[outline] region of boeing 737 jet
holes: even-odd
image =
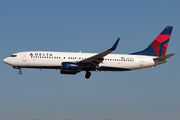
[[[62,52],[40,51],[33,51],[19,52],[11,55],[11,56],[4,59],[3,62],[11,66],[16,69],[19,69],[19,74],[22,74],[21,68],[29,68],[50,69],[60,69],[60,73],[63,74],[70,74],[74,75],[82,71],[86,71],[85,79],[86,78],[90,78],[91,74],[90,70],[91,71],[128,71],[152,67],[165,63],[166,63],[167,59],[176,54],[174,53],[166,55],[165,55],[168,45],[173,27],[171,26],[166,26],[165,28],[155,39],[147,48],[139,52],[132,53],[128,54],[111,54],[109,53],[113,52],[116,48],[120,39],[119,37],[112,47],[103,52],[99,53],[84,53],[78,52],[80,53],[68,52]]]

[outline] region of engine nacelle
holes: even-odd
[[[77,63],[71,62],[62,62],[61,67],[61,74],[76,74],[78,71],[78,67]]]
[[[63,74],[69,74],[73,75],[77,74],[77,71],[65,71],[61,70],[60,73]]]

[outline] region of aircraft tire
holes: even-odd
[[[17,72],[21,75],[22,73],[22,71]]]
[[[90,78],[91,74],[91,72],[87,71],[86,72],[85,78],[88,79]]]

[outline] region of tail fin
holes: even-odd
[[[173,27],[171,26],[166,26],[165,28],[156,38],[145,50],[139,52],[133,53],[130,54],[143,55],[156,56],[161,57],[159,56],[164,56],[166,52],[166,48],[167,49],[171,34]]]

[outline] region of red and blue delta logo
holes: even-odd
[[[52,57],[52,54],[50,53],[33,53],[35,54],[31,53],[30,52],[29,56],[41,56],[48,57]]]
[[[33,54],[31,52],[29,56],[33,56]]]

